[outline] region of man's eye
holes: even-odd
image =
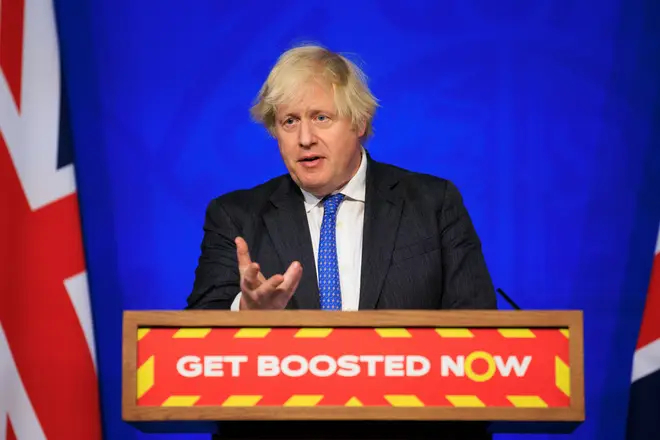
[[[324,115],[318,115],[317,118],[320,122],[324,122],[328,120],[328,117]]]
[[[295,122],[293,118],[288,118],[284,120],[283,124],[286,125],[290,125],[294,123]]]

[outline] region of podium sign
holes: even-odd
[[[445,420],[548,421],[580,421],[584,419],[582,320],[581,312],[467,311],[371,311],[349,312],[292,311],[234,312],[225,311],[187,311],[179,312],[126,312],[124,320],[124,419],[128,421],[163,420]]]

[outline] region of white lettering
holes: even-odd
[[[309,367],[309,371],[314,375],[318,377],[328,377],[332,375],[336,372],[337,368],[337,364],[334,358],[326,355],[320,355],[314,357],[310,362]],[[319,363],[323,363],[327,364],[327,369],[319,369]]]
[[[376,362],[383,362],[385,356],[381,355],[360,355],[360,362],[367,362],[367,375],[371,377],[376,376]]]
[[[204,361],[204,377],[224,377],[223,366],[223,361],[222,356],[205,356]]]
[[[318,355],[308,359],[299,355],[290,355],[280,359],[275,356],[259,356],[257,361],[258,369],[257,374],[261,377],[272,377],[281,374],[290,377],[300,377],[307,374],[317,377],[328,377],[334,375],[345,377],[353,377],[363,374],[372,377],[379,375],[390,377],[419,377],[428,374],[431,368],[431,363],[426,357],[417,355],[406,356],[402,355],[342,355],[337,358],[327,355]]]
[[[305,358],[299,355],[289,355],[282,360],[281,366],[281,370],[284,375],[291,377],[298,377],[302,376],[307,373],[309,367],[307,362]],[[291,368],[291,364],[299,364],[299,368],[296,370]]]
[[[178,361],[176,367],[179,374],[184,377],[190,378],[197,377],[202,374],[201,359],[197,356],[182,356]]]
[[[224,356],[224,361],[231,364],[231,373],[232,377],[236,377],[240,376],[240,364],[247,362],[247,356],[238,356],[230,355],[228,356]]]
[[[264,355],[258,357],[258,370],[257,374],[261,377],[272,377],[276,376],[280,374],[279,362],[277,356]]]
[[[502,376],[507,377],[510,375],[512,368],[515,372],[516,376],[520,377],[524,376],[531,362],[532,358],[531,356],[525,356],[521,364],[517,356],[509,356],[505,364],[501,356],[493,356],[498,370]]]
[[[231,364],[231,375],[237,378],[240,374],[240,364],[248,361],[246,356],[204,356],[203,359],[197,356],[192,355],[188,355],[180,358],[177,362],[176,367],[177,371],[181,376],[189,378],[198,377],[202,375],[206,377],[223,377],[225,372],[222,364],[228,363]]]
[[[444,354],[441,358],[441,376],[445,377],[449,376],[450,371],[456,376],[461,377],[465,375],[464,365],[465,363],[465,356],[462,355],[458,356],[454,359],[450,356]]]
[[[400,377],[404,377],[404,356],[400,355],[394,355],[390,356],[385,356],[385,376]]]
[[[338,358],[337,364],[339,368],[337,374],[344,377],[354,377],[360,374],[360,366],[358,365],[359,357],[354,355],[345,355]]]
[[[419,355],[358,355],[348,354],[337,357],[321,354],[309,358],[299,355],[289,355],[282,358],[272,355],[262,355],[257,357],[257,376],[262,377],[275,377],[281,374],[290,377],[300,377],[308,374],[317,377],[329,377],[335,375],[343,377],[355,377],[359,375],[394,377],[419,377],[427,375],[433,366],[427,357]],[[462,355],[456,356],[444,355],[440,357],[440,376],[466,377],[474,381],[482,382],[489,380],[497,374],[503,377],[509,377],[512,373],[519,377],[525,376],[533,359],[532,356],[495,356],[483,351],[476,351],[466,356]],[[179,358],[176,364],[176,370],[182,377],[191,378],[202,376],[209,377],[240,376],[241,365],[249,360],[246,355],[206,356],[185,355]],[[473,363],[485,361],[488,367],[485,372],[482,368],[474,369]]]
[[[475,351],[466,357],[462,355],[454,357],[446,355],[441,356],[441,375],[446,377],[452,374],[457,377],[464,377],[466,376],[474,381],[481,382],[490,380],[496,373],[503,377],[509,377],[513,371],[517,377],[524,377],[532,360],[532,356],[524,356],[521,361],[518,356],[508,356],[505,361],[503,357],[499,355],[494,356],[486,352],[480,351]],[[488,365],[486,371],[479,370],[475,371],[472,364],[477,361],[484,362]]]
[[[411,355],[406,358],[406,376],[411,377],[420,377],[426,375],[430,371],[431,367],[431,363],[426,357],[417,355]],[[419,370],[416,368],[415,364],[420,364]]]

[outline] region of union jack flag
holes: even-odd
[[[655,251],[652,273],[636,349],[634,356],[632,372],[632,383],[630,397],[627,430],[627,440],[660,439],[660,231]]]
[[[83,250],[71,146],[68,132],[64,91],[61,80],[59,52],[52,0],[0,0],[0,440],[79,439],[101,439],[100,418],[93,331]]]

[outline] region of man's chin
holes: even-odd
[[[300,187],[306,191],[318,197],[322,197],[332,192],[332,189],[328,189],[332,186],[326,181],[311,179],[302,179],[299,184]]]

